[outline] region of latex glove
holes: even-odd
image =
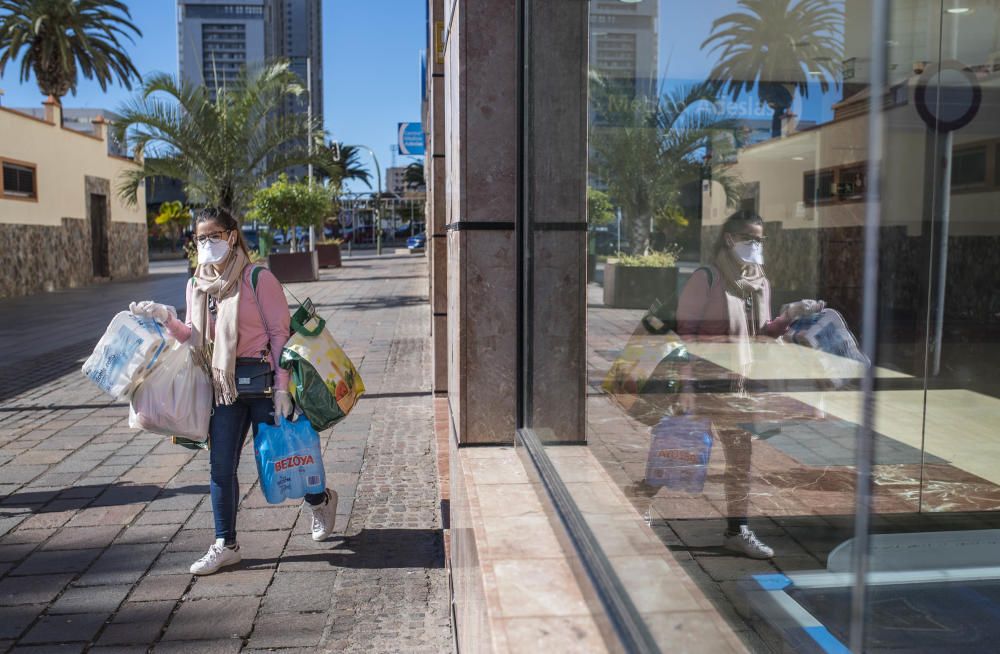
[[[276,390],[273,397],[275,425],[280,425],[282,419],[291,416],[293,409],[293,401],[288,391]]]
[[[134,302],[130,303],[129,309],[134,315],[150,317],[164,325],[177,316],[175,308],[171,306],[162,304],[146,300],[148,301]]]
[[[799,318],[817,313],[825,308],[825,302],[815,300],[803,299],[803,300],[784,305],[782,308],[782,316],[794,321]]]

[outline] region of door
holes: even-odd
[[[98,194],[90,194],[90,215],[92,246],[93,276],[98,277],[110,277],[109,264],[107,228],[107,196]]]

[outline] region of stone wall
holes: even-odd
[[[4,252],[5,266],[0,278],[0,297],[13,297],[54,290],[84,286],[95,282],[92,267],[91,236],[89,220],[63,218],[61,227],[0,223],[0,252]],[[134,279],[148,274],[148,258],[145,224],[111,222],[109,232],[111,274],[113,280]]]

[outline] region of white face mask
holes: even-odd
[[[763,265],[764,261],[763,254],[763,246],[761,242],[747,241],[741,241],[733,244],[733,249],[736,256],[745,263],[752,264]]]
[[[225,259],[230,250],[230,244],[224,240],[212,241],[210,238],[208,241],[198,244],[197,248],[199,265],[205,265],[218,263]]]

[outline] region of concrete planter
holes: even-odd
[[[328,267],[338,268],[342,266],[342,260],[340,246],[336,244],[317,244],[316,249],[318,257],[318,264],[320,268],[330,268]]]
[[[658,299],[666,306],[675,308],[677,300],[678,272],[677,268],[623,266],[616,263],[607,263],[604,269],[604,278],[603,299],[606,306],[618,308],[641,309],[648,309],[654,300]]]
[[[272,253],[268,258],[268,267],[278,280],[284,283],[295,282],[309,282],[318,280],[318,259],[317,252],[276,253]]]

